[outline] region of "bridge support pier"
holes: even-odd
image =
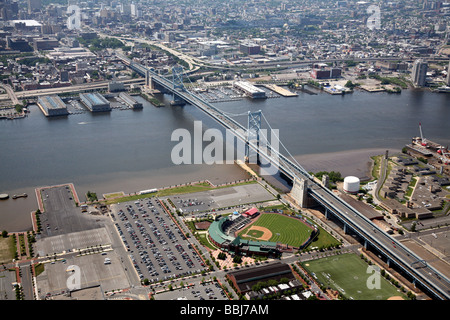
[[[176,95],[174,93],[173,98],[173,100],[169,103],[173,106],[182,106],[186,104],[185,101],[180,98]]]
[[[146,88],[149,90],[155,90],[155,84],[153,80],[151,75],[150,74],[150,70],[146,69],[145,82]]]
[[[344,233],[344,234],[348,234],[348,229],[347,224],[344,224],[344,229],[343,227]]]
[[[326,219],[330,219],[329,214],[329,212],[327,208],[325,208],[325,215]]]

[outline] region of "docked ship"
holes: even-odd
[[[14,199],[21,198],[25,198],[29,196],[25,193],[22,194],[17,195],[13,195],[12,198]]]

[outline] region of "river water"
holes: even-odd
[[[31,226],[30,212],[37,208],[34,188],[65,183],[74,183],[81,201],[88,190],[101,194],[120,191],[128,193],[146,189],[208,179],[214,183],[218,183],[246,178],[246,174],[235,165],[174,165],[171,160],[172,149],[178,142],[171,141],[172,132],[181,127],[192,132],[194,120],[202,120],[203,129],[212,128],[222,129],[216,122],[192,106],[155,108],[143,99],[138,98],[144,105],[144,110],[117,110],[104,114],[81,113],[62,118],[46,118],[36,106],[31,106],[29,116],[24,119],[0,121],[0,193],[17,194],[27,192],[28,198],[0,201],[0,229],[10,231],[30,230]],[[261,110],[273,129],[278,129],[283,146],[297,159],[313,154],[334,154],[363,149],[400,149],[414,137],[419,135],[418,123],[422,123],[423,134],[426,138],[444,145],[450,145],[450,95],[416,90],[404,90],[401,94],[369,93],[358,91],[342,96],[335,96],[325,93],[315,95],[299,92],[299,97],[275,98],[258,101],[247,99],[238,101],[218,103],[214,105],[230,114],[240,114],[250,111]],[[233,117],[242,124],[247,125],[247,115]],[[263,128],[270,128],[263,120]],[[281,145],[279,150],[287,154]]]

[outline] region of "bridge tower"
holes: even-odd
[[[261,123],[262,115],[262,111],[260,110],[255,112],[248,112],[248,121],[246,141],[245,150],[245,162],[248,163],[250,162],[250,153],[251,151],[249,146],[249,142],[256,139],[256,144],[259,150],[260,136]],[[255,163],[260,164],[259,152],[256,152],[256,157],[257,159]]]
[[[298,205],[302,208],[307,208],[308,204],[308,198],[307,187],[308,189],[307,180],[305,179],[301,179],[295,178],[291,192],[291,196]]]
[[[172,78],[173,88],[180,91],[185,91],[185,88],[183,82],[183,69],[181,66],[177,66],[172,68]],[[172,105],[184,105],[185,103],[181,98],[174,93],[173,94],[173,99],[171,102]]]

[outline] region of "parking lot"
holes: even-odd
[[[181,210],[184,214],[200,215],[206,212],[216,211],[220,209],[224,209],[237,206],[254,203],[260,203],[276,199],[273,195],[267,191],[264,187],[257,183],[253,183],[236,186],[232,186],[224,188],[220,188],[207,191],[169,197],[176,207]]]
[[[16,275],[15,271],[13,271],[6,269],[7,270],[2,270],[0,273],[0,300],[16,300],[15,292],[13,289],[12,283],[16,283]]]
[[[107,246],[111,244],[111,240],[105,227],[95,229],[69,233],[50,237],[46,237],[37,242],[36,247],[39,256],[51,255],[55,253],[70,252],[74,250],[78,250],[90,247],[99,246],[97,245]]]
[[[57,261],[45,264],[45,271],[36,278],[37,287],[39,288],[39,298],[43,299],[47,297],[68,292],[68,282],[71,276],[77,273],[79,276],[79,288],[87,288],[101,284],[102,292],[107,291],[128,288],[130,285],[121,260],[121,257],[113,251],[109,251],[102,254],[91,254],[80,256],[74,254],[70,256],[66,255],[64,259]],[[110,262],[106,264],[105,259],[108,258]]]
[[[140,279],[148,279],[151,283],[163,280],[167,280],[182,276],[198,273],[206,269],[204,263],[178,227],[172,219],[164,210],[159,202],[156,198],[147,198],[137,201],[117,204],[111,206],[113,220],[117,231],[128,253],[130,259]]]
[[[181,289],[170,291],[165,292],[154,295],[155,300],[228,300],[228,299],[225,293],[218,283],[214,282],[209,282],[188,286]]]
[[[50,237],[54,236],[67,234],[73,232],[84,231],[103,227],[102,216],[95,216],[82,213],[80,208],[77,207],[71,190],[69,185],[63,185],[61,186],[55,186],[41,189],[39,193],[42,199],[43,205],[45,209],[41,214],[40,219],[42,226],[42,230],[38,238]]]

